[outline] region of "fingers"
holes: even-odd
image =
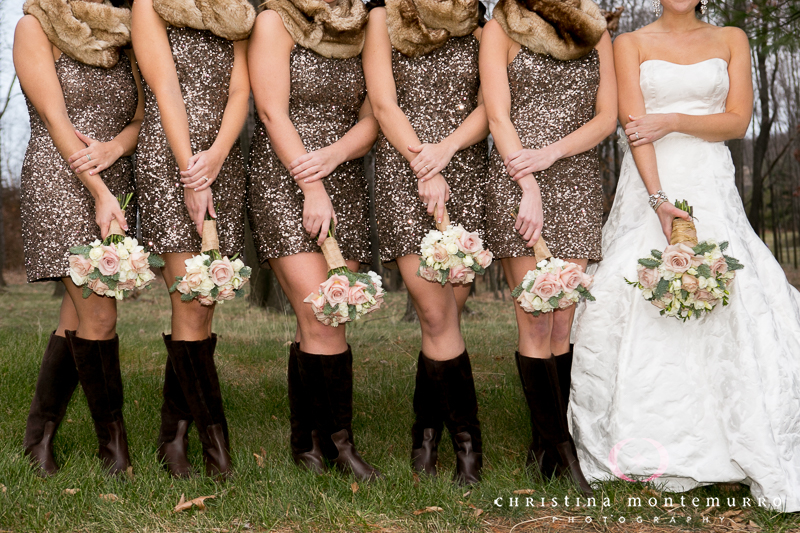
[[[95,160],[90,161],[86,161],[85,163],[81,164],[72,170],[77,174],[80,174],[86,171],[99,166],[101,164]],[[77,161],[74,165],[78,165]]]
[[[203,154],[203,152],[199,152],[196,154],[192,155],[189,159],[187,163],[187,171],[192,169],[195,165],[201,158]]]
[[[186,171],[180,171],[182,183],[189,183],[196,180],[199,175],[205,174],[207,170],[207,166],[203,160],[199,162],[195,162],[192,166],[188,167]]]
[[[420,177],[418,174],[418,179],[424,182],[434,177],[439,174],[442,169],[437,166],[426,167],[422,169],[422,174]]]
[[[320,232],[317,241],[317,243],[320,247],[328,236],[328,232],[330,228],[330,220],[332,219],[326,217],[326,219],[322,221],[321,227],[320,228]]]
[[[303,171],[298,170],[293,176],[296,181],[304,180],[318,173],[323,169],[318,165],[314,165],[305,168],[301,170]]]
[[[290,172],[290,173],[295,179],[299,179],[299,175],[310,168],[315,166],[319,166],[319,162],[314,159],[313,157],[309,156],[306,160],[294,167]]]
[[[91,149],[87,147],[79,151],[74,153],[73,155],[69,157],[68,162],[71,165],[79,160],[79,159],[88,155],[91,150]],[[74,166],[73,169],[74,171]]]
[[[127,223],[126,218],[122,211],[118,209],[114,213],[114,217],[117,221],[120,226],[123,230],[128,231],[129,228]]]
[[[94,142],[95,142],[95,140],[83,134],[79,131],[75,129],[75,133],[78,138],[83,142],[88,145]]]
[[[446,204],[444,190],[439,195],[436,201],[436,222],[441,223],[444,217],[445,203]]]
[[[409,145],[407,149],[413,153],[420,153],[423,149],[425,145],[421,144],[422,145],[414,146]]]
[[[515,160],[523,154],[523,150],[519,150],[517,151],[512,153],[507,156],[504,161],[504,165],[508,168],[509,164],[513,161]]]
[[[319,217],[314,217],[311,221],[311,226],[310,235],[313,237],[319,236],[323,223],[323,219]]]
[[[534,230],[532,238],[529,241],[527,246],[529,247],[533,247],[540,238],[541,236],[541,229],[542,229],[541,225],[537,225]]]
[[[297,158],[289,164],[288,170],[293,174],[295,169],[299,166],[308,161],[312,158],[312,153],[306,153]]]
[[[320,180],[324,178],[328,175],[325,171],[321,170],[320,170],[308,178],[303,179],[304,184],[305,183],[312,183]]]
[[[213,179],[207,179],[207,176],[201,176],[198,180],[184,186],[188,188],[193,188],[196,192],[200,192],[209,188],[215,180]]]

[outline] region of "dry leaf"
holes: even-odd
[[[289,340],[291,341],[287,341],[282,345],[284,346],[288,346],[292,345],[294,341],[293,341]]]
[[[412,476],[414,483],[415,486],[419,485],[420,481],[420,477],[417,472],[412,472]]]
[[[474,514],[476,518],[482,515],[485,512],[481,509],[475,509],[475,513]]]
[[[278,420],[277,416],[273,415],[271,415],[271,418],[274,420]]]
[[[644,493],[648,494],[657,498],[661,498],[661,492],[655,490],[649,487],[647,487],[643,489]]]
[[[430,506],[423,509],[416,510],[412,513],[416,516],[423,514],[434,512],[441,512],[444,510],[440,507],[432,506]]]
[[[74,495],[80,491],[80,489],[65,489],[63,492],[66,494],[70,495]]]
[[[531,495],[536,493],[537,492],[533,489],[521,489],[513,491],[513,494],[522,495]]]
[[[206,507],[203,500],[210,499],[214,499],[215,495],[198,497],[188,501],[185,500],[185,496],[182,494],[179,502],[173,510],[174,514],[185,510],[190,509],[194,506],[201,511],[205,510]]]
[[[139,407],[139,403],[138,400],[134,400],[134,403],[137,408]]]
[[[264,457],[256,453],[253,453],[257,463],[257,467],[264,468],[265,464],[264,459]]]
[[[357,493],[358,489],[359,491],[359,486],[357,482],[353,482],[350,487],[353,494]]]
[[[462,496],[463,498],[467,498],[471,495],[471,491],[469,491],[465,492]]]
[[[370,361],[370,358],[369,357],[365,358],[362,362],[362,363],[366,363]]]
[[[736,516],[742,513],[744,511],[740,509],[738,510],[731,510],[727,511],[722,514],[723,517],[731,517]]]
[[[118,500],[119,499],[115,494],[111,493],[107,494],[99,494],[99,498],[104,500],[106,501],[113,502]]]
[[[702,516],[704,516],[712,510],[713,510],[714,506],[710,506],[708,507],[699,514]]]
[[[1,484],[0,485],[0,493],[6,493],[7,491],[7,487],[5,485]]]
[[[134,480],[133,466],[129,466],[126,470],[126,474],[130,480]]]

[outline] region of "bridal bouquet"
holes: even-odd
[[[729,290],[735,276],[735,271],[744,268],[738,260],[724,254],[729,243],[710,240],[698,242],[694,223],[676,217],[673,221],[671,242],[664,251],[652,250],[649,256],[638,260],[637,270],[638,279],[633,281],[625,279],[627,283],[641,290],[643,297],[661,310],[659,314],[685,321],[693,317],[697,318],[711,311],[720,303],[724,306],[728,304]],[[692,215],[692,207],[684,200],[674,205]]]
[[[443,286],[448,282],[455,284],[467,284],[472,282],[477,274],[484,274],[486,269],[492,264],[493,254],[483,248],[483,242],[476,232],[471,233],[467,231],[460,225],[451,225],[446,210],[442,222],[437,224],[437,229],[429,231],[422,241],[420,264],[418,275],[428,281],[439,283]]]
[[[570,307],[579,301],[582,296],[591,301],[596,301],[588,290],[593,281],[592,276],[586,274],[581,266],[552,256],[541,236],[534,246],[534,251],[537,262],[537,268],[526,273],[521,284],[516,287],[511,293],[523,310],[536,316],[553,311]]]
[[[121,300],[133,290],[147,287],[156,276],[151,269],[164,267],[164,262],[159,256],[145,251],[135,238],[126,237],[117,220],[112,219],[107,237],[102,242],[98,239],[87,245],[71,247],[69,261],[69,275],[76,286],[83,287],[83,297],[88,298],[92,293],[102,296],[111,297]],[[133,197],[133,193],[117,198],[124,216],[125,210]]]
[[[186,273],[183,277],[176,277],[176,282],[170,287],[170,292],[178,291],[181,295],[181,301],[188,302],[196,298],[202,305],[208,306],[243,295],[243,288],[251,276],[251,271],[236,254],[231,259],[222,256],[219,250],[219,245],[216,222],[207,214],[203,223],[203,231],[201,253],[185,261]]]
[[[380,308],[384,301],[381,277],[371,270],[367,273],[353,272],[347,267],[335,238],[334,226],[332,221],[327,237],[320,248],[328,266],[328,279],[320,285],[317,293],[312,293],[303,301],[310,304],[317,320],[326,325],[336,327],[340,324],[358,319]]]

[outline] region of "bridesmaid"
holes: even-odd
[[[595,147],[616,129],[616,86],[611,42],[603,15],[591,0],[581,0],[573,5],[559,0],[500,0],[493,12],[493,20],[486,25],[480,53],[480,73],[486,96],[486,107],[495,144],[490,157],[490,182],[487,190],[486,241],[496,257],[501,258],[509,287],[516,287],[527,272],[537,268],[532,246],[542,237],[555,256],[587,268],[588,261],[600,261],[602,206],[599,160]],[[572,355],[569,339],[574,307],[534,317],[515,305],[520,347],[515,356],[531,416],[533,439],[527,458],[528,465],[536,465],[545,476],[567,472],[586,495],[592,492],[582,473],[568,429],[566,411],[569,394]],[[510,210],[520,208],[515,222]]]
[[[231,256],[243,249],[245,170],[237,141],[248,111],[249,84],[246,60],[246,44],[256,13],[246,0],[137,0],[133,8],[133,45],[140,59],[146,101],[136,166],[136,176],[140,199],[143,240],[165,259],[164,277],[168,287],[185,272],[185,260],[200,252],[202,223],[207,213],[216,218],[221,254]],[[179,292],[171,293],[172,311],[171,335],[163,335],[168,354],[166,365],[158,454],[171,475],[184,478],[193,472],[187,458],[188,429],[193,420],[197,426],[207,475],[227,477],[231,468],[228,431],[214,357],[217,336],[212,333],[213,306],[203,306],[197,301],[181,302]]]
[[[14,63],[29,110],[31,135],[22,169],[22,228],[28,282],[61,280],[67,288],[62,301],[58,325],[45,350],[27,422],[24,443],[25,453],[43,476],[53,475],[58,469],[53,456],[53,439],[77,384],[81,383],[92,415],[99,444],[99,456],[113,475],[125,471],[130,465],[126,432],[122,413],[123,393],[119,362],[119,341],[116,332],[116,299],[92,295],[84,300],[81,289],[68,278],[70,247],[105,238],[114,219],[124,230],[129,228],[115,196],[134,192],[131,156],[134,151],[143,113],[143,97],[130,44],[130,10],[124,1],[28,0],[23,7],[25,15],[17,25],[13,53]]]
[[[324,459],[361,480],[381,475],[361,458],[354,446],[352,428],[352,353],[346,339],[344,326],[333,328],[317,321],[310,305],[303,301],[327,279],[328,266],[320,250],[333,219],[336,223],[337,239],[349,269],[357,271],[360,263],[369,263],[368,194],[362,159],[376,141],[378,127],[367,97],[360,57],[368,13],[360,0],[267,0],[265,11],[258,16],[249,48],[249,67],[256,108],[260,119],[254,132],[248,190],[249,216],[260,263],[273,268],[294,309],[297,321],[295,340],[290,349],[288,372],[292,457],[297,464],[321,474],[327,468]]]
[[[448,428],[457,458],[454,479],[464,485],[480,481],[482,450],[478,408],[470,362],[460,328],[460,314],[469,293],[469,286],[440,286],[418,277],[420,241],[441,220],[446,203],[451,219],[471,231],[483,231],[483,192],[487,153],[488,122],[479,91],[478,56],[482,4],[477,0],[387,0],[384,7],[372,5],[363,58],[368,91],[381,131],[376,152],[376,205],[382,262],[396,262],[421,322],[422,348],[419,355],[414,400],[415,421],[412,428],[412,465],[416,471],[436,475],[437,451],[443,424]]]

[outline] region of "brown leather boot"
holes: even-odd
[[[554,447],[546,447],[537,429],[536,425],[532,423],[531,428],[532,437],[528,450],[526,458],[526,467],[535,471],[539,472],[544,479],[548,479],[555,474],[557,461],[556,462],[557,453]],[[516,364],[523,388],[525,390],[525,382],[523,378],[523,371],[521,365],[522,357],[518,351],[514,353]],[[528,393],[526,391],[526,398]]]
[[[158,441],[158,457],[167,471],[174,477],[183,478],[190,477],[194,473],[188,458],[188,434],[193,418],[178,377],[175,371],[169,355],[174,349],[171,335],[162,335],[168,355],[165,365],[165,370],[163,390],[163,399],[161,411],[161,426]]]
[[[53,331],[43,356],[34,395],[27,420],[24,441],[24,452],[30,459],[32,464],[38,467],[38,472],[43,478],[57,473],[58,467],[53,456],[53,440],[66,411],[69,402],[79,381],[75,363],[69,349],[67,338],[58,336]]]
[[[122,410],[124,399],[119,360],[119,337],[108,340],[89,340],[77,337],[75,331],[66,331],[67,337],[80,381],[85,394],[94,423],[99,445],[98,454],[111,475],[123,474],[131,464]]]
[[[291,343],[290,349],[287,374],[291,432],[290,441],[292,457],[295,463],[318,474],[324,473],[327,469],[324,460],[319,437],[314,425],[313,391],[304,389],[298,366],[298,360],[299,343]]]
[[[412,468],[417,472],[433,476],[437,475],[438,446],[441,439],[443,426],[443,416],[439,391],[427,374],[424,359],[424,354],[420,352],[418,359],[413,405],[415,420],[412,426],[412,449],[411,454]]]

